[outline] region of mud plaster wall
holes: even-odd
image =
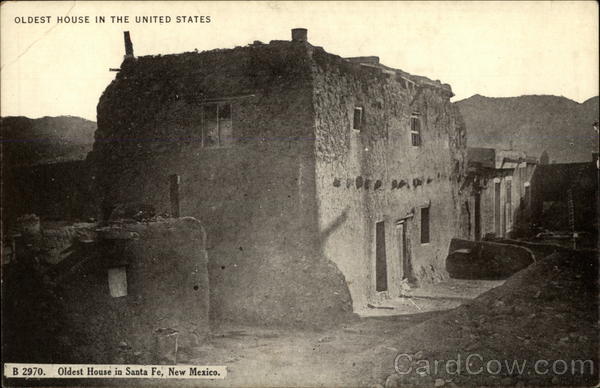
[[[459,111],[449,102],[449,92],[430,87],[407,89],[392,75],[387,75],[378,70],[348,63],[340,58],[316,49],[314,53],[315,89],[314,95],[316,138],[316,172],[320,230],[323,235],[322,243],[325,256],[336,263],[347,279],[355,307],[359,308],[375,298],[375,223],[381,221],[385,222],[388,287],[390,295],[399,295],[402,270],[395,221],[414,211],[415,217],[407,220],[407,234],[412,256],[413,275],[419,284],[433,282],[446,278],[444,263],[451,237],[462,235],[465,226],[460,223],[459,211],[462,200],[458,193],[465,166],[465,131]],[[420,208],[430,205],[430,243],[420,244]],[[415,111],[420,112],[422,147],[412,147],[410,134],[410,116]],[[359,131],[353,129],[353,109],[362,106],[364,117],[363,129]],[[362,178],[362,187],[357,188],[356,177]],[[394,180],[401,188],[392,188]]]
[[[170,211],[168,175],[179,174],[180,180],[181,216],[196,216],[207,228],[212,315],[214,319],[266,323],[319,323],[319,319],[334,321],[350,310],[350,298],[342,276],[333,264],[324,261],[317,250],[313,124],[311,79],[305,44],[273,41],[271,44],[162,57],[144,57],[125,62],[117,78],[106,90],[98,106],[98,129],[92,157],[96,161],[102,206],[106,207],[125,202],[141,202],[153,205],[159,213]],[[209,148],[201,145],[202,101],[231,96],[233,144],[227,147]]]
[[[59,285],[57,292],[63,305],[65,325],[68,329],[64,335],[75,351],[73,362],[90,363],[147,363],[160,362],[163,355],[157,347],[157,329],[170,329],[179,331],[178,342],[181,354],[206,337],[209,327],[209,291],[207,267],[207,255],[204,248],[205,232],[198,221],[190,218],[164,222],[127,225],[119,229],[121,233],[125,230],[137,233],[139,237],[133,240],[98,240],[94,248],[76,252],[79,256],[80,264],[59,272],[55,280]],[[127,296],[114,298],[110,296],[107,269],[121,265],[126,266],[127,286]]]

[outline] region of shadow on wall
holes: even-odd
[[[322,232],[319,240],[323,246],[326,242],[330,235],[334,233],[338,229],[345,223],[348,217],[348,212],[349,210],[347,206],[342,213]]]

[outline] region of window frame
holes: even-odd
[[[410,118],[410,122],[409,124],[410,128],[411,147],[421,147],[423,143],[422,141],[421,120],[421,114],[418,112],[413,112]]]
[[[229,121],[231,128],[231,135],[233,135],[233,104],[230,102],[211,102],[209,103],[202,104],[202,130],[201,137],[202,135],[201,143],[203,148],[224,148],[233,146],[233,136],[226,142],[223,141],[222,134],[222,129],[221,122]],[[208,131],[206,115],[207,107],[216,107],[214,118],[216,125],[216,135],[217,141],[213,144],[207,144],[207,137]],[[222,106],[228,106],[229,112],[229,118],[221,118]]]
[[[364,121],[364,108],[361,106],[355,106],[353,110],[352,129],[359,132],[363,129]],[[358,122],[356,116],[358,110],[359,114],[359,117]],[[357,122],[358,124],[358,129],[357,126]]]

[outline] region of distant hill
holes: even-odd
[[[467,126],[467,144],[471,147],[484,147],[508,149],[512,145],[513,149],[525,151],[528,155],[539,157],[546,149],[552,162],[584,162],[592,160],[591,153],[598,150],[598,135],[593,129],[593,123],[598,121],[599,111],[599,96],[593,97],[581,104],[563,97],[544,95],[532,95],[504,98],[491,98],[479,95],[475,95],[469,98],[456,102],[461,111]]]
[[[96,123],[82,118],[70,116],[46,117],[35,119],[20,116],[0,118],[0,123],[2,142],[2,163],[6,166],[24,166],[36,164],[78,160],[83,160],[91,149],[94,141],[94,133],[96,129]]]

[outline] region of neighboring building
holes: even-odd
[[[98,128],[91,160],[96,166],[95,178],[104,218],[120,203],[143,203],[153,205],[159,213],[198,217],[207,230],[212,313],[226,319],[263,319],[272,311],[304,309],[306,297],[325,303],[339,293],[324,286],[335,281],[336,266],[342,275],[356,311],[384,295],[399,296],[403,278],[420,285],[446,278],[445,262],[451,238],[465,234],[460,219],[462,199],[458,189],[465,179],[466,133],[459,111],[449,100],[453,93],[448,85],[381,65],[377,57],[340,58],[306,42],[306,30],[294,29],[291,41],[256,42],[250,46],[175,55],[135,57],[127,55],[115,80],[107,87],[98,104]],[[309,280],[312,290],[304,288]]]
[[[539,166],[536,170],[533,178],[532,215],[534,223],[545,229],[556,231],[588,231],[597,237],[598,225],[598,170],[594,161],[585,163],[574,163],[554,164]],[[573,209],[569,209],[570,201]]]
[[[27,166],[12,166],[3,170],[3,183],[2,187],[3,203],[2,221],[4,226],[14,226],[18,217],[27,214],[36,214],[43,220],[80,221],[85,220],[95,215],[93,202],[92,181],[89,171],[89,167],[84,160],[69,161]]]
[[[468,150],[468,178],[464,187],[469,187],[471,197],[466,206],[470,218],[469,227],[469,238],[478,240],[487,235],[492,235],[499,238],[516,236],[526,234],[531,224],[532,195],[531,180],[538,162],[533,158],[528,157],[522,152],[511,150],[497,150],[490,148],[470,148]]]

